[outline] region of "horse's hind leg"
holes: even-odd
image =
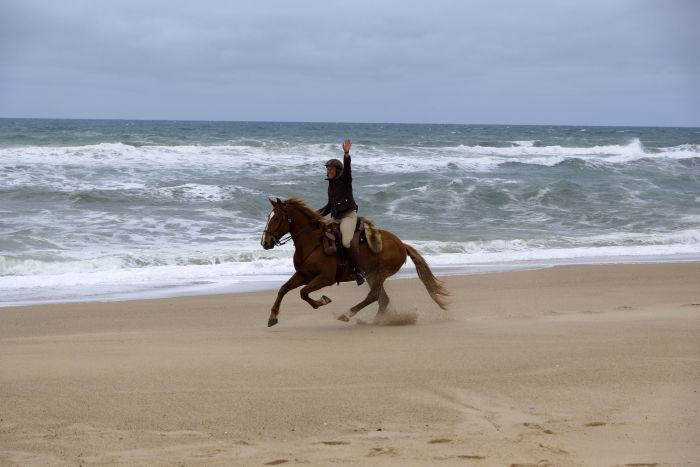
[[[380,295],[380,291],[382,287],[381,283],[377,281],[370,281],[370,287],[371,285],[370,291],[365,299],[353,307],[347,312],[343,314],[338,317],[339,320],[347,322],[364,307],[378,300]]]
[[[390,301],[390,300],[383,285],[385,279],[382,279],[379,283],[379,291],[378,302],[379,308],[374,320],[375,324],[381,323],[382,319]]]
[[[381,314],[385,312],[387,308],[390,301],[390,300],[386,292],[384,287],[382,286],[380,290],[378,301],[379,305],[379,308],[378,313]]]

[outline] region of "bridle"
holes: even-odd
[[[282,220],[286,219],[290,227],[289,237],[278,239],[278,237],[267,229],[264,229],[263,234],[269,234],[271,237],[275,246],[280,246],[285,244],[294,238],[291,233],[291,229],[292,219],[288,217],[284,209],[282,216]],[[268,222],[265,226],[269,225],[269,220]],[[275,209],[272,210],[275,211]]]
[[[268,230],[269,229],[264,229],[263,234],[269,234],[271,237],[275,246],[280,246],[285,244],[294,239],[295,236],[291,233],[291,225],[293,222],[292,218],[287,215],[286,209],[282,208],[281,211],[282,221],[286,220],[289,225],[289,236],[278,239],[276,235]],[[313,224],[308,227],[297,233],[297,236],[302,234],[312,229],[313,228]]]

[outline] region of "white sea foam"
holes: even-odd
[[[642,258],[650,262],[666,260],[700,260],[700,248],[687,245],[645,245],[623,247],[619,246],[597,247],[562,248],[552,249],[474,253],[466,254],[440,254],[430,255],[430,264],[437,266],[450,267],[458,269],[466,266],[508,264],[515,265],[521,263],[536,261],[544,265],[561,264],[576,264],[584,260],[597,260],[593,262],[624,262],[631,258]]]
[[[307,173],[318,168],[319,162],[326,159],[336,149],[330,145],[292,145],[288,147],[248,146],[133,146],[120,143],[104,143],[95,145],[72,147],[41,147],[37,146],[0,149],[3,163],[6,167],[32,167],[36,170],[59,171],[78,166],[84,169],[108,168],[114,171],[134,169],[149,170],[199,170],[205,168],[216,173],[222,170],[240,169],[255,173],[266,173],[272,168],[284,167],[289,172]],[[464,146],[425,148],[395,146],[391,147],[356,146],[357,171],[369,166],[373,172],[401,173],[428,170],[442,170],[450,165],[467,170],[490,171],[507,162],[552,166],[574,157],[591,163],[614,164],[627,163],[646,158],[654,160],[700,158],[700,145],[688,144],[647,151],[636,137],[626,145],[615,145],[584,147],[534,146],[534,141],[517,141],[514,147]],[[29,183],[27,171],[18,168],[3,176],[16,183]]]
[[[253,282],[276,285],[293,273],[292,248],[288,247],[267,251],[260,249],[255,239],[238,243],[235,248],[228,249],[216,244],[210,251],[193,247],[174,252],[172,248],[152,251],[125,251],[119,254],[99,255],[98,251],[84,252],[84,257],[64,260],[14,259],[0,255],[0,306],[36,301],[36,297],[53,297],[53,301],[86,299],[116,294],[122,297],[130,293],[137,293],[141,296],[163,295],[165,288],[176,294],[186,289],[194,293],[202,293],[216,286],[229,291],[254,287]],[[644,258],[651,260],[655,258],[700,259],[700,231],[689,229],[680,232],[644,234],[623,232],[579,238],[566,238],[556,246],[546,240],[494,240],[478,242],[405,241],[420,250],[431,266],[448,270],[452,273],[487,269],[497,266],[511,268],[535,262],[541,265],[584,262],[613,262],[617,259]],[[405,271],[413,270],[410,262]]]
[[[238,194],[258,196],[265,196],[262,191],[234,185],[207,185],[191,183],[165,187],[160,187],[150,190],[149,195],[155,198],[170,199],[179,199],[191,201],[209,201],[207,202],[235,199]]]
[[[506,270],[524,267],[542,267],[561,264],[678,261],[700,260],[700,235],[696,230],[663,235],[657,234],[644,235],[620,233],[607,236],[600,236],[598,245],[593,244],[596,238],[578,239],[568,246],[550,247],[531,241],[518,240],[462,243],[448,246],[431,241],[423,242],[419,241],[411,242],[416,248],[423,252],[430,265],[437,271],[445,271],[452,274],[459,273],[477,272],[487,270]]]
[[[266,197],[302,194],[319,203],[325,196],[322,162],[341,151],[338,144],[305,144],[295,137],[282,141],[224,137],[215,145],[166,146],[111,143],[69,147],[0,147],[0,189],[3,205],[0,226],[0,302],[58,301],[78,298],[168,294],[248,287],[282,280],[293,273],[291,245],[265,252],[258,241],[269,209]],[[518,264],[549,264],[647,258],[691,258],[700,256],[697,208],[697,163],[676,161],[700,157],[700,144],[684,144],[645,148],[639,140],[631,139],[625,144],[583,147],[543,146],[546,129],[539,140],[537,134],[519,132],[503,141],[484,136],[495,146],[473,144],[434,146],[421,139],[391,139],[408,142],[403,146],[381,140],[353,145],[356,195],[366,216],[370,209],[386,218],[408,243],[417,247],[437,270],[454,272],[513,267]],[[594,167],[605,187],[587,171],[581,171],[581,178],[561,170],[533,170],[520,164],[550,167],[573,160],[563,168]],[[455,239],[451,241],[413,241],[410,237]],[[445,230],[429,232],[428,222],[437,222]],[[463,241],[482,234],[484,241]],[[592,141],[591,132],[581,141]]]
[[[545,146],[535,146],[533,141],[519,141],[517,146],[509,147],[469,146],[461,145],[454,147],[435,148],[422,152],[419,157],[412,157],[413,149],[405,148],[402,154],[402,148],[392,148],[390,152],[383,150],[376,156],[370,151],[362,157],[363,162],[372,166],[373,170],[391,172],[410,172],[443,169],[451,165],[456,168],[477,171],[490,171],[505,163],[512,162],[545,166],[553,166],[569,159],[580,159],[593,164],[622,164],[644,159],[658,160],[671,159],[675,160],[700,157],[700,145],[684,145],[651,151],[646,151],[640,140],[635,138],[629,144],[585,147]]]

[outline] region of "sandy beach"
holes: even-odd
[[[439,311],[416,278],[387,282],[393,316],[385,326],[372,324],[375,305],[348,324],[334,318],[362,299],[367,289],[348,284],[322,290],[334,302],[314,311],[293,292],[284,299],[279,326],[267,329],[266,322],[276,291],[139,301],[48,305],[0,309],[0,465],[432,465],[515,466],[534,465],[637,466],[700,465],[700,263],[581,266],[444,278],[454,297],[450,312]]]

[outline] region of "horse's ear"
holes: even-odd
[[[276,201],[277,201],[277,205],[282,206],[283,204],[283,202],[279,199],[281,198],[277,198]]]
[[[276,203],[273,199],[269,198],[268,199],[269,201],[273,207],[276,207]]]

